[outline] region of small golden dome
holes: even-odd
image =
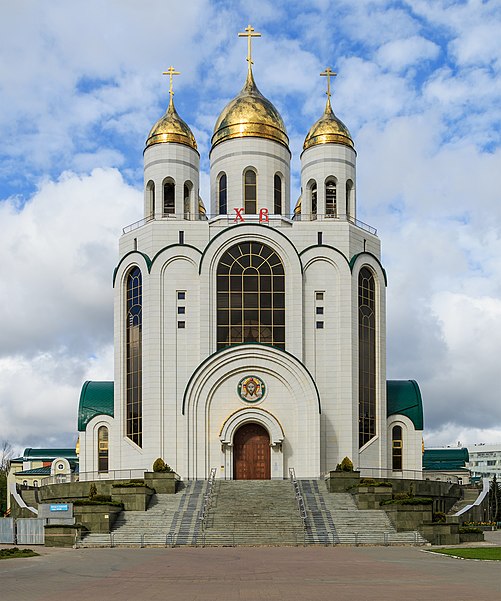
[[[345,145],[354,148],[354,144],[349,131],[342,121],[337,118],[333,112],[331,107],[330,98],[328,98],[325,110],[322,116],[311,128],[304,142],[303,150],[319,144],[335,143]]]
[[[289,141],[284,123],[279,113],[272,103],[261,94],[255,83],[251,69],[249,68],[247,78],[244,86],[240,93],[224,108],[215,125],[212,140],[212,149],[221,142],[231,138],[254,137],[266,138],[279,142],[288,148]]]
[[[174,106],[172,94],[167,111],[162,118],[158,120],[149,133],[146,143],[146,148],[155,144],[162,143],[173,142],[186,145],[197,151],[197,146],[195,138],[189,127],[179,116]]]

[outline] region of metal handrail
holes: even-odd
[[[298,508],[299,514],[303,524],[303,527],[306,531],[307,527],[307,514],[305,506],[303,497],[297,480],[295,474],[295,468],[289,468],[289,477],[291,482],[293,486],[295,497]]]
[[[257,214],[253,215],[240,214],[238,217],[235,213],[224,214],[174,213],[170,214],[151,215],[126,226],[122,230],[123,234],[133,231],[152,221],[168,221],[172,220],[193,221],[213,221],[220,222],[224,225],[233,225],[237,223],[259,223],[272,226],[278,224],[284,219],[290,222],[295,221],[327,221],[331,222],[335,221],[339,222],[346,221],[371,234],[376,235],[377,229],[349,215],[323,214],[297,214],[293,213],[269,214],[265,216]]]
[[[216,472],[216,468],[211,468],[210,475],[208,481],[207,491],[204,496],[204,500],[199,514],[199,518],[202,530],[202,532],[205,528],[206,519],[211,506],[212,501],[212,497],[215,481]]]

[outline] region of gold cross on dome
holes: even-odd
[[[247,28],[245,28],[244,32],[237,33],[239,37],[248,37],[248,54],[246,60],[248,61],[249,65],[253,64],[252,57],[252,50],[251,41],[252,37],[261,37],[261,34],[255,31],[253,27],[249,24]]]
[[[178,74],[179,76],[180,72],[176,71],[174,67],[170,66],[167,70],[168,71],[161,73],[164,75],[169,75],[170,82],[169,85],[169,93],[171,100],[174,94],[173,89],[173,76]]]
[[[331,77],[335,77],[337,74],[329,67],[325,69],[326,70],[319,75],[328,77],[327,78],[327,90],[326,94],[330,100],[331,95],[331,91],[330,80]]]

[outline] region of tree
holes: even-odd
[[[490,511],[490,519],[497,522],[501,521],[501,485],[497,481],[496,475],[495,474],[490,487],[489,501]]]
[[[4,441],[0,449],[0,516],[3,516],[7,508],[7,477],[13,453],[13,449],[11,445],[8,441]]]

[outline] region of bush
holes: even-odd
[[[388,505],[392,504],[407,505],[430,505],[434,502],[432,498],[420,497],[422,498],[416,497],[410,497],[406,498],[398,499],[394,498],[390,500],[385,500],[380,502],[380,505]]]
[[[477,533],[479,534],[483,532],[483,530],[479,528],[470,526],[468,527],[460,527],[459,529],[459,533],[462,534],[473,533]]]
[[[411,498],[411,496],[406,492],[399,492],[393,494],[393,499],[396,500],[403,500]]]
[[[347,472],[353,472],[354,470],[354,466],[351,460],[347,457],[345,457],[336,467],[336,471]]]
[[[123,507],[123,503],[115,501],[96,501],[92,499],[80,499],[73,501],[73,506],[91,506],[106,505],[110,505],[124,508]]]
[[[362,478],[360,482],[360,486],[364,486],[385,487],[392,487],[392,483],[391,482],[383,481],[378,481],[373,479],[367,478]]]
[[[123,481],[125,482],[117,483],[112,484],[112,488],[136,488],[141,487],[150,488],[142,481]]]
[[[97,488],[95,482],[91,483],[89,490],[89,499],[93,499],[96,495],[97,497]]]
[[[159,457],[154,461],[153,466],[153,472],[162,473],[172,473],[174,470],[168,465],[167,465],[163,459]]]

